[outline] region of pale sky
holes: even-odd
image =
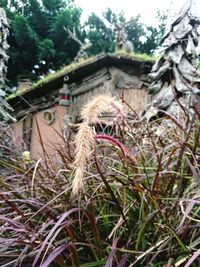
[[[86,20],[87,16],[92,12],[96,13],[97,15],[101,15],[102,11],[109,7],[114,11],[119,11],[123,10],[127,18],[133,17],[140,13],[141,17],[141,21],[147,24],[152,25],[156,22],[155,18],[157,9],[163,10],[172,9],[179,9],[184,4],[186,0],[95,0],[75,0],[76,5],[83,9],[83,13],[82,18],[83,21]],[[200,10],[200,0],[197,0],[198,7]]]

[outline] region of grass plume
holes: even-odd
[[[72,193],[76,196],[83,187],[83,178],[85,169],[86,167],[88,157],[89,158],[92,148],[94,145],[94,132],[92,128],[85,122],[83,122],[79,127],[79,129],[75,139],[75,143],[76,147],[75,152],[75,159],[74,163],[75,173],[72,185],[73,189]]]
[[[74,178],[72,184],[73,189],[71,194],[76,195],[83,189],[83,182],[84,172],[86,167],[87,161],[93,149],[95,142],[95,131],[93,125],[101,124],[100,117],[104,112],[112,112],[115,117],[121,119],[125,118],[125,114],[122,107],[121,103],[113,98],[107,95],[100,95],[96,96],[84,106],[81,112],[81,118],[83,122],[79,126],[78,133],[76,134],[75,141],[75,145],[76,147],[75,152],[75,156],[74,165],[75,173]]]

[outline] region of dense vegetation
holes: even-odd
[[[85,141],[91,138],[89,125],[82,125],[76,139],[76,156],[74,152],[74,144],[64,137],[62,145],[54,149],[57,158],[51,159],[44,153],[44,162],[39,161],[34,163],[27,159],[23,160],[11,144],[7,127],[5,130],[4,141],[1,146],[2,153],[0,183],[1,187],[0,200],[1,205],[0,226],[0,258],[1,266],[43,266],[59,267],[71,266],[82,267],[102,266],[110,267],[114,266],[169,267],[176,266],[199,267],[200,223],[199,195],[200,163],[200,126],[199,122],[200,114],[197,108],[192,117],[185,113],[183,117],[179,119],[172,117],[162,121],[158,120],[148,124],[144,123],[136,116],[133,122],[127,121],[121,108],[115,101],[113,107],[117,107],[118,120],[115,121],[109,135],[102,132],[107,129],[102,129],[101,133],[93,135],[94,140],[93,145],[88,147]],[[72,195],[73,161],[80,172],[81,162],[84,162],[82,191],[76,197]],[[88,120],[95,119],[99,122],[98,115],[105,107],[102,98],[92,102],[85,108],[84,115]],[[85,128],[88,139],[83,138]],[[87,162],[83,157],[87,153]]]
[[[131,18],[128,22],[122,14],[115,14],[109,9],[104,12],[103,19],[99,17],[95,14],[91,14],[83,26],[80,21],[82,10],[74,4],[74,0],[35,0],[15,1],[1,0],[0,6],[5,8],[7,15],[10,20],[10,36],[8,41],[10,46],[9,52],[8,79],[13,81],[23,77],[38,78],[39,75],[47,73],[49,69],[55,70],[60,68],[64,65],[69,64],[74,58],[79,50],[79,46],[69,35],[63,27],[75,32],[77,36],[82,42],[87,39],[92,42],[93,46],[88,51],[88,55],[95,55],[101,52],[114,52],[115,27],[114,26],[117,19],[126,23],[126,28],[129,39],[133,44],[135,52],[145,53],[149,54],[154,51],[164,31],[165,20],[166,16],[158,12],[158,17],[159,25],[157,28],[152,26],[147,26],[142,23],[139,16]]]

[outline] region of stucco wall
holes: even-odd
[[[151,99],[151,95],[148,94],[145,88],[141,89],[136,88],[134,89],[127,89],[121,90],[123,89],[118,90],[118,95],[122,97],[123,97],[124,101],[138,114],[141,114],[145,109],[146,105],[150,103]],[[132,113],[126,104],[124,104],[124,107],[127,111]]]
[[[12,141],[15,145],[17,149],[22,150],[23,148],[23,123],[22,121],[18,121],[18,122],[12,124]]]
[[[43,149],[44,147],[45,152],[50,156],[56,156],[56,147],[61,143],[62,137],[63,122],[63,118],[66,114],[66,107],[58,106],[53,107],[55,108],[49,109],[55,112],[55,118],[54,122],[50,125],[47,124],[44,119],[43,115],[43,111],[37,113],[33,115],[32,133],[31,140],[31,156],[33,159],[37,159],[41,157],[44,157],[44,153]],[[42,145],[43,143],[43,148],[42,149]],[[41,134],[41,139],[40,137]]]

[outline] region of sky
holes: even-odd
[[[82,20],[83,21],[85,21],[90,13],[94,12],[95,14],[100,15],[105,9],[109,7],[114,11],[119,11],[123,10],[127,18],[133,17],[140,13],[141,16],[141,21],[145,23],[150,25],[154,25],[156,23],[156,19],[155,18],[157,9],[164,10],[172,9],[172,7],[175,11],[176,9],[181,7],[185,2],[187,0],[75,0],[76,5],[83,9]],[[200,10],[200,0],[197,0],[198,4]]]

